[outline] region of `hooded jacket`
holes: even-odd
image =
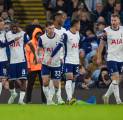
[[[42,53],[44,53],[42,49],[42,51],[38,51],[38,41],[36,37],[36,34],[40,32],[42,33],[42,30],[39,28],[35,28],[33,32],[31,41],[26,45],[25,49],[26,53],[26,57],[27,61],[28,69],[30,69],[30,71],[34,71],[41,70],[42,66],[42,62],[44,54]]]

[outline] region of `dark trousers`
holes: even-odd
[[[31,102],[32,92],[33,88],[37,75],[38,75],[40,83],[41,91],[41,97],[42,103],[46,103],[46,99],[44,94],[43,91],[43,87],[42,89],[43,84],[41,76],[41,71],[32,71],[34,72],[30,72],[28,75],[28,81],[26,95],[26,103],[30,103]]]

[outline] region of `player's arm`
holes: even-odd
[[[27,36],[29,35],[25,33],[23,37],[24,37],[24,45],[26,45],[30,40],[29,36]]]
[[[61,47],[66,46],[67,40],[67,34],[63,34],[60,41],[53,51],[51,55],[51,58],[55,56],[61,48]]]
[[[7,41],[5,42],[0,41],[0,47],[2,48],[7,47],[15,42],[19,39],[21,38],[19,37],[18,37],[13,40],[9,41],[5,40]]]
[[[65,56],[66,54],[66,48],[67,44],[66,46],[67,42],[67,34],[64,33],[61,38],[60,42],[58,44],[54,49],[51,55],[49,60],[48,60],[47,64],[51,64],[52,59],[58,52],[59,50],[60,52],[61,47],[63,47],[64,45],[65,51]]]
[[[101,36],[100,41],[99,47],[97,53],[97,63],[100,64],[101,64],[102,60],[102,53],[106,43],[107,39],[107,36],[105,31],[104,34]]]

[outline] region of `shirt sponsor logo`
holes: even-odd
[[[114,39],[111,41],[111,45],[118,45],[123,44],[123,39]]]

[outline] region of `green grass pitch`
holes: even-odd
[[[80,105],[82,106],[75,105],[71,106],[69,105],[55,106],[37,105],[18,105],[14,104],[16,105],[0,105],[0,120],[123,120],[123,105]]]

